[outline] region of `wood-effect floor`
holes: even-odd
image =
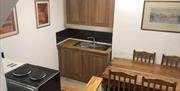
[[[65,77],[61,77],[61,85],[62,91],[82,91],[83,89],[86,85],[87,84],[76,80],[73,80]]]

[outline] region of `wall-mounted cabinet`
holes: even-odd
[[[85,24],[85,20],[88,18],[86,16],[88,15],[85,15],[87,11],[85,10],[88,10],[84,8],[87,7],[86,4],[86,0],[66,0],[66,9],[67,23],[70,24],[81,24],[79,25],[84,24]]]
[[[66,0],[66,10],[67,20],[67,24],[73,24],[84,25],[93,26],[108,27],[112,27],[113,25],[114,8],[114,1],[116,0]]]

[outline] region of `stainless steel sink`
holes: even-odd
[[[73,46],[80,48],[87,48],[100,50],[105,51],[110,47],[112,46],[108,45],[107,45],[96,43],[95,44],[91,42],[86,42],[83,41],[79,42]]]

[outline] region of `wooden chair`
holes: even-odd
[[[157,79],[147,79],[144,77],[142,78],[141,91],[175,91],[176,89],[176,85],[177,83],[176,82],[172,83]]]
[[[133,76],[127,74],[122,72],[112,72],[110,69],[109,71],[108,86],[108,91],[135,91],[136,87],[137,75]]]
[[[163,54],[162,59],[161,65],[175,68],[180,68],[180,57],[176,56],[167,56]]]
[[[133,53],[133,61],[138,61],[146,63],[150,63],[154,64],[155,62],[155,57],[156,53],[151,53],[143,51],[138,51],[134,50]]]

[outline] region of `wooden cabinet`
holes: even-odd
[[[94,53],[87,52],[83,52],[82,54],[83,56],[82,55],[83,62],[82,60],[83,66],[83,72],[82,70],[83,76],[83,81],[88,82],[93,75],[100,76],[101,76],[101,75],[103,72],[105,67],[107,66],[108,62],[108,56],[103,55]]]
[[[90,7],[91,5],[90,9],[91,7],[90,11],[91,9],[90,13],[91,19],[91,25],[95,26],[99,26],[112,27],[113,23],[114,9],[114,0],[89,0],[91,1],[90,5],[91,3]]]
[[[61,62],[60,67],[60,69],[62,73],[62,75],[66,76],[67,77],[73,78],[79,80],[80,77],[81,79],[82,75],[82,66],[81,53],[80,51],[67,48],[60,48],[60,64]]]
[[[66,10],[67,20],[67,24],[78,24],[82,25],[97,26],[108,27],[112,27],[113,25],[114,8],[114,1],[116,0],[66,0]]]
[[[108,64],[110,61],[110,54],[106,54],[94,53],[71,48],[61,47],[59,45],[59,64],[60,62],[59,68],[62,73],[63,76],[71,78],[77,80],[81,81],[88,82],[93,75],[100,76],[105,68]]]
[[[66,0],[66,7],[67,5],[66,9],[67,19],[67,23],[74,24],[85,24],[85,20],[87,20],[84,18],[87,18],[85,14],[87,14],[86,11],[87,13],[86,9],[87,5],[86,7],[86,0]]]

